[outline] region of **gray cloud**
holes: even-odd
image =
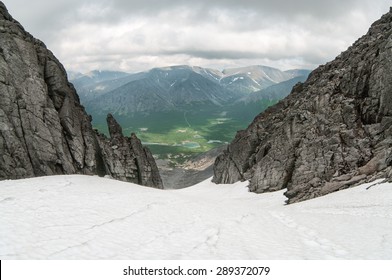
[[[181,54],[193,57],[204,59],[249,59],[262,58],[259,53],[255,52],[241,51],[213,51],[193,49],[183,49],[182,48],[181,53],[177,51],[163,51],[160,53],[155,54],[157,55],[161,54],[168,55],[174,55]]]
[[[98,68],[131,71],[138,71],[157,66],[164,66],[170,64],[194,64],[219,67],[255,64],[265,64],[282,68],[314,67],[331,59],[344,50],[361,35],[365,33],[370,24],[389,9],[389,0],[332,0],[328,1],[302,0],[293,1],[283,0],[200,0],[196,1],[180,0],[58,0],[54,1],[42,0],[3,0],[11,14],[24,25],[27,30],[46,43],[65,65],[68,70],[86,71]]]
[[[164,10],[168,10],[173,8],[184,7],[193,10],[200,10],[207,11],[213,9],[219,9],[239,11],[254,11],[260,14],[269,14],[282,15],[289,17],[306,14],[320,18],[325,18],[338,17],[355,7],[363,8],[369,6],[370,1],[362,0],[348,0],[344,1],[338,0],[321,1],[309,0],[298,0],[294,1],[282,0],[244,0],[240,1],[236,0],[200,0],[196,1],[182,0],[151,0],[137,1],[115,0],[110,2],[116,10],[123,11],[127,13],[134,13],[155,14]]]

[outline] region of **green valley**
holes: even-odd
[[[230,106],[225,106],[219,107],[211,105],[200,106],[191,108],[185,111],[175,111],[144,113],[135,113],[128,115],[114,115],[123,128],[124,135],[130,135],[133,131],[138,136],[145,145],[149,147],[152,152],[157,158],[164,159],[169,159],[175,164],[180,164],[189,158],[195,155],[219,146],[224,145],[231,141],[238,130],[245,129],[254,117],[269,106],[275,104],[276,100],[266,100],[247,104],[242,103]],[[95,128],[107,135],[106,115],[93,114],[93,124]]]

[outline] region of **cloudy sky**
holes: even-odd
[[[43,41],[54,53],[69,71],[87,72],[94,69],[119,70],[130,72],[142,71],[155,67],[186,64],[221,69],[225,68],[261,64],[279,68],[283,70],[294,68],[313,68],[332,59],[349,46],[359,37],[365,33],[371,24],[389,10],[390,0],[299,0],[293,1],[285,0],[45,0],[2,0],[11,14],[32,34]]]

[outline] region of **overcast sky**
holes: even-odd
[[[28,0],[2,0],[11,14],[31,33],[46,44],[60,60],[68,70],[84,72],[96,69],[135,72],[163,66],[187,64],[220,69],[234,67],[261,64],[279,68],[283,70],[295,68],[313,68],[332,59],[349,46],[359,37],[366,33],[371,24],[389,10],[390,0],[271,0]]]

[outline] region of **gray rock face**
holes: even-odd
[[[95,134],[91,127],[89,118],[80,105],[78,98],[72,85],[68,83],[63,67],[43,43],[35,39],[31,35],[24,31],[23,27],[10,16],[2,3],[0,3],[0,90],[1,94],[0,105],[0,148],[1,154],[0,167],[0,178],[20,178],[45,175],[78,173],[97,174],[97,151],[94,146],[95,142]]]
[[[113,116],[109,114],[107,120],[110,135],[110,139],[107,139],[103,134],[99,134],[99,144],[101,149],[107,172],[109,175],[117,179],[143,185],[162,189],[163,187],[162,181],[159,175],[158,169],[154,159],[151,153],[147,148],[143,147],[139,139],[133,134],[129,137],[123,137],[122,129]]]
[[[92,128],[90,118],[80,104],[78,96],[72,84],[68,82],[66,72],[60,63],[42,42],[34,38],[24,30],[22,26],[9,15],[4,4],[0,1],[0,158],[0,179],[14,179],[38,176],[61,174],[96,174],[100,175],[111,174],[107,168],[111,163],[103,156],[98,140],[103,141]],[[141,163],[137,168],[146,169],[151,167],[144,167]],[[114,175],[114,178],[123,179]]]
[[[381,177],[391,176],[392,128],[392,10],[373,24],[367,34],[361,38],[333,61],[314,70],[305,83],[296,85],[288,97],[259,115],[246,130],[238,132],[235,138],[226,151],[217,158],[214,168],[214,183],[232,183],[239,180],[250,180],[250,190],[259,193],[287,188],[286,194],[289,203],[300,201],[323,195],[366,181]]]

